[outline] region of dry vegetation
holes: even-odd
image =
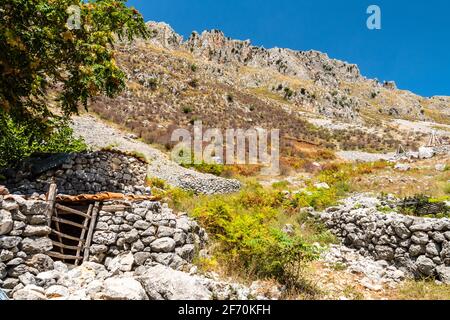
[[[226,68],[216,70],[208,63],[196,60],[188,52],[168,51],[144,44],[137,47],[124,47],[119,50],[117,57],[118,62],[126,71],[129,77],[128,90],[117,99],[99,98],[89,107],[104,119],[120,124],[136,134],[146,142],[164,145],[170,148],[170,137],[173,130],[179,127],[191,128],[195,120],[202,120],[204,126],[211,128],[249,128],[260,127],[268,129],[275,128],[281,129],[282,137],[292,137],[299,140],[317,144],[324,148],[334,149],[338,147],[346,150],[393,151],[399,143],[396,137],[384,136],[360,130],[344,131],[332,131],[315,127],[307,122],[297,110],[307,110],[309,105],[290,101],[288,93],[298,91],[310,100],[316,96],[311,83],[304,83],[295,79],[278,75],[281,87],[248,89],[239,83],[239,78],[233,83],[225,83],[217,80],[213,73],[229,75]],[[283,156],[296,151],[289,148],[289,139],[284,139]],[[238,73],[251,74],[257,72],[248,68],[240,68]]]

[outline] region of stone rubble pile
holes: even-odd
[[[39,273],[34,280],[14,292],[12,296],[14,300],[210,300],[214,299],[227,300],[244,300],[256,298],[261,300],[276,299],[280,297],[281,291],[274,287],[269,293],[264,290],[260,283],[255,282],[251,287],[246,287],[239,284],[220,281],[205,276],[177,271],[157,263],[139,267],[134,271],[120,271],[128,269],[128,263],[116,270],[110,271],[103,265],[92,262],[88,262],[69,270],[65,264],[55,261],[53,270]]]
[[[376,259],[394,265],[407,274],[417,277],[435,277],[445,283],[450,283],[450,218],[438,219],[407,216],[398,214],[391,208],[388,213],[381,212],[378,208],[388,208],[389,203],[367,195],[357,195],[345,200],[340,206],[327,209],[324,213],[313,213],[323,221],[330,230],[342,239],[345,245],[356,249],[364,256],[370,255]]]
[[[394,288],[402,281],[406,279],[407,275],[401,270],[383,260],[375,261],[372,257],[361,255],[357,250],[340,245],[332,245],[329,250],[322,254],[321,259],[327,266],[332,267],[344,266],[348,272],[365,276],[358,282],[369,290],[378,291],[382,290],[385,285]]]

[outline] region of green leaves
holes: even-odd
[[[82,139],[77,139],[73,137],[73,132],[67,122],[59,120],[52,123],[50,127],[54,128],[47,131],[46,126],[34,121],[30,121],[17,123],[14,119],[4,112],[0,112],[0,151],[0,168],[10,167],[18,164],[23,159],[30,156],[35,153],[72,152],[80,152],[85,151],[87,147]]]
[[[82,141],[73,138],[71,130],[65,121],[61,121],[54,113],[60,114],[66,119],[72,114],[78,112],[80,106],[87,108],[89,99],[102,94],[113,97],[125,88],[125,76],[113,59],[113,46],[115,38],[131,40],[137,36],[146,37],[148,32],[142,16],[134,8],[127,8],[125,0],[101,0],[88,2],[77,0],[2,0],[0,8],[0,167],[12,165],[35,152],[77,152],[87,148]],[[80,28],[69,30],[66,24],[71,17],[68,8],[75,5],[79,8]]]
[[[125,84],[124,74],[116,65],[113,59],[113,46],[115,38],[131,40],[136,37],[146,37],[148,32],[142,16],[135,9],[127,7],[125,0],[101,0],[85,2],[77,0],[2,0],[0,14],[0,109],[7,110],[16,121],[27,121],[32,118],[43,118],[53,113],[43,101],[49,101],[49,92],[56,92],[58,98],[54,102],[65,116],[76,113],[80,105],[87,107],[89,99],[102,94],[112,97],[121,92]],[[68,8],[74,5],[80,7],[80,29],[69,30],[66,25],[69,18]]]

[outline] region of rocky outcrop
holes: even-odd
[[[358,249],[361,254],[374,256],[377,260],[382,260],[397,266],[402,270],[417,277],[426,277],[435,276],[443,282],[448,283],[448,276],[450,269],[450,219],[439,219],[412,217],[398,214],[393,211],[388,213],[379,212],[378,208],[390,205],[376,198],[361,195],[347,199],[341,206],[332,208],[317,215],[331,231],[340,237],[347,246]]]
[[[140,194],[150,194],[150,189],[145,186],[147,170],[147,163],[135,157],[115,152],[101,151],[66,155],[63,161],[57,162],[47,170],[47,166],[40,170],[35,174],[35,170],[31,162],[31,166],[10,174],[11,178],[7,180],[6,185],[13,193],[29,195],[35,193],[42,194],[47,192],[50,184],[54,181],[56,182],[60,193],[72,195],[97,193],[106,191],[113,192]],[[46,165],[52,161],[44,161]]]
[[[358,67],[341,61],[330,59],[326,54],[315,51],[297,51],[278,48],[268,49],[252,46],[249,40],[245,41],[235,40],[225,37],[224,33],[218,30],[212,30],[210,31],[205,31],[201,34],[194,32],[186,42],[185,47],[196,56],[212,61],[223,64],[233,62],[248,66],[260,68],[269,68],[282,74],[297,77],[304,80],[313,80],[322,84],[337,87],[338,80],[349,81],[356,81],[362,79]]]

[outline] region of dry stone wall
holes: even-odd
[[[92,262],[103,263],[110,269],[124,264],[123,259],[133,261],[135,267],[154,262],[179,270],[189,271],[196,252],[204,248],[208,239],[205,230],[199,227],[197,223],[184,215],[178,216],[165,204],[158,202],[144,201],[130,204],[124,211],[109,212],[100,211],[98,220],[93,238],[93,244],[90,249]]]
[[[38,175],[32,175],[33,170],[29,168],[13,173],[6,183],[6,185],[12,193],[19,194],[31,194],[35,193],[39,194],[46,193],[53,180],[57,183],[58,191],[63,194],[75,195],[80,194],[93,194],[105,191],[112,192],[143,194],[149,194],[151,189],[145,186],[145,181],[147,173],[147,164],[137,158],[119,153],[103,151],[66,155],[63,161],[56,162],[54,167]]]
[[[38,273],[53,269],[53,260],[45,254],[52,249],[52,242],[48,237],[50,230],[48,226],[48,219],[46,215],[47,205],[46,201],[36,200],[26,200],[19,196],[8,195],[4,188],[0,187],[0,288],[3,288],[7,292],[15,288],[19,288],[36,281],[35,277]]]
[[[196,267],[191,264],[196,254],[205,247],[208,240],[205,230],[199,227],[197,223],[184,214],[176,215],[164,204],[154,201],[125,202],[111,201],[102,204],[101,208],[120,208],[115,211],[100,210],[94,230],[93,239],[90,249],[90,263],[96,263],[105,267],[111,274],[133,271],[140,267],[148,267],[156,264],[165,266],[172,269],[189,272]],[[53,248],[53,243],[49,236],[51,231],[47,214],[48,202],[41,200],[43,196],[31,199],[26,199],[18,195],[10,195],[7,189],[0,185],[0,288],[12,297],[26,287],[34,286],[46,288],[58,284],[57,267],[62,265],[54,261],[48,254]]]
[[[450,283],[450,219],[442,219],[424,218],[405,216],[393,212],[384,213],[377,209],[381,207],[387,208],[388,204],[376,198],[359,196],[345,200],[344,204],[339,207],[331,208],[318,215],[332,231],[343,240],[345,245],[358,249],[363,255],[370,255],[379,260],[383,260],[396,265],[405,271],[417,277],[436,277],[444,283]]]

